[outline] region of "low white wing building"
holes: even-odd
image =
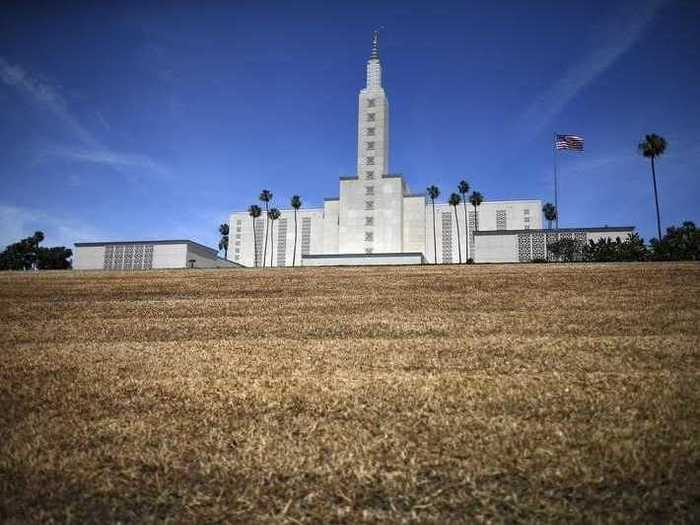
[[[216,250],[188,240],[159,240],[155,241],[88,242],[76,243],[73,258],[73,270],[142,270],[161,269],[234,267],[240,265],[219,257]]]

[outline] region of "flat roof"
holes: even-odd
[[[588,232],[600,232],[623,231],[632,231],[636,228],[633,226],[619,226],[615,227],[606,226],[602,227],[592,227],[548,229],[530,229],[508,230],[492,230],[478,231],[474,232],[474,235],[505,235],[523,233],[549,233]]]
[[[103,246],[114,245],[158,245],[181,244],[188,244],[209,251],[214,255],[218,254],[218,251],[214,249],[190,240],[140,240],[138,241],[114,241],[92,242],[78,242],[74,243],[75,247]]]

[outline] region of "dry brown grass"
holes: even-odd
[[[415,521],[440,523],[474,521],[698,521],[700,513],[700,264],[556,265],[108,273],[0,274],[0,518],[15,521],[153,521],[302,522]]]

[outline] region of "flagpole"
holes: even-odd
[[[557,172],[557,159],[556,136],[556,132],[554,132],[552,145],[553,149],[554,165],[554,204],[556,212],[555,221],[555,225],[557,232],[559,229],[559,218],[558,195]]]

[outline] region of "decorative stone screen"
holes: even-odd
[[[307,255],[310,253],[311,235],[311,217],[303,217],[302,220],[301,251],[302,255]]]
[[[506,210],[496,210],[496,229],[499,230],[506,230],[507,228],[506,215]]]
[[[105,251],[103,268],[106,270],[139,270],[152,269],[153,253],[153,245],[136,245],[130,244],[128,245],[109,245],[105,246]]]
[[[531,236],[529,233],[518,233],[518,253],[520,262],[528,262],[532,259],[532,255]]]
[[[262,265],[263,245],[265,240],[264,237],[265,226],[266,218],[259,218],[255,220],[255,240],[256,244],[255,249],[255,254],[257,265]]]
[[[469,257],[473,259],[475,258],[475,245],[474,234],[476,222],[476,216],[474,211],[470,211],[468,214],[469,236]]]
[[[288,219],[284,218],[279,218],[279,226],[277,230],[277,247],[276,251],[277,255],[277,266],[286,266],[286,246],[288,223]]]
[[[452,263],[452,214],[449,212],[444,212],[441,214],[442,236],[442,263]]]

